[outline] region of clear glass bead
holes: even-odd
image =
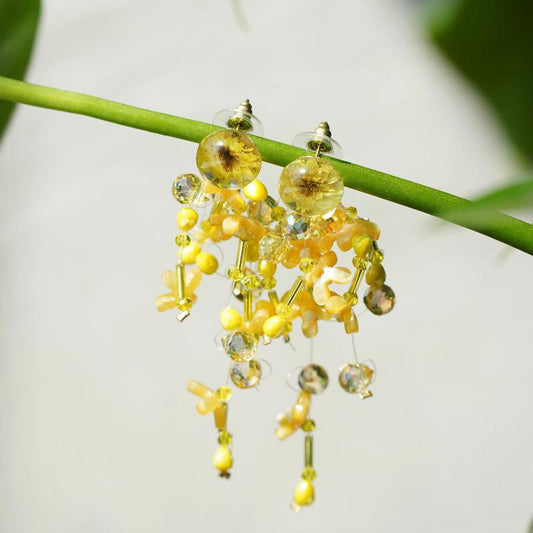
[[[233,362],[230,369],[230,377],[232,382],[239,388],[243,389],[252,388],[259,384],[262,373],[262,369],[259,361],[253,360],[247,362]]]
[[[340,175],[328,161],[317,157],[309,156],[304,156],[290,163],[283,169],[279,182],[279,192],[282,199],[288,208],[302,215],[311,217],[323,215],[337,208],[342,199],[344,185]]]
[[[326,371],[322,366],[314,364],[309,364],[303,368],[298,377],[298,383],[301,389],[312,394],[318,394],[323,392],[327,388],[329,379]]]
[[[348,393],[356,393],[360,394],[365,392],[372,380],[374,372],[373,369],[361,363],[353,362],[346,364],[341,367],[338,378],[340,386]]]
[[[289,248],[290,244],[286,236],[282,234],[274,233],[269,233],[263,236],[259,242],[259,253],[261,258],[277,263],[281,260]]]
[[[383,315],[389,313],[393,308],[396,302],[396,298],[392,289],[387,285],[383,285],[379,287],[369,287],[364,296],[364,302],[369,311],[376,315]]]
[[[180,203],[186,205],[197,205],[205,202],[210,198],[203,193],[201,179],[196,175],[188,173],[189,174],[181,174],[174,179],[172,186],[172,193],[175,199]]]
[[[243,331],[235,331],[225,336],[222,340],[223,347],[226,353],[233,361],[242,362],[248,362],[254,357],[257,352],[259,339],[255,334]]]

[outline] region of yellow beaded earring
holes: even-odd
[[[356,208],[342,205],[343,181],[333,162],[323,155],[341,157],[341,147],[332,137],[328,124],[324,121],[313,131],[298,135],[294,142],[310,152],[283,168],[278,185],[280,201],[269,195],[267,188],[258,178],[262,161],[251,134],[262,134],[261,124],[252,112],[251,103],[247,100],[234,109],[221,111],[214,119],[223,128],[205,137],[198,146],[196,164],[199,174],[188,173],[177,176],[172,185],[172,194],[181,207],[177,216],[178,234],[175,239],[179,251],[176,267],[163,273],[163,282],[169,291],[157,298],[156,305],[159,312],[177,308],[180,323],[190,314],[202,276],[216,274],[220,263],[210,246],[230,240],[235,242],[237,258],[223,269],[237,303],[221,310],[220,322],[224,330],[218,344],[230,361],[229,376],[236,388],[242,390],[257,387],[262,377],[262,367],[256,356],[262,345],[274,345],[279,337],[288,342],[295,321],[301,320],[301,331],[306,338],[312,339],[318,334],[320,321],[341,322],[347,334],[358,333],[359,325],[354,309],[359,301],[358,291],[364,278],[369,286],[362,300],[371,313],[382,316],[392,310],[396,301],[394,293],[385,283],[385,272],[382,265],[383,253],[376,244],[381,232],[376,224],[359,216]],[[314,499],[312,452],[314,422],[308,418],[311,396],[325,390],[328,380],[327,373],[321,366],[310,364],[303,369],[299,378],[300,392],[293,408],[280,418],[276,434],[281,440],[301,428],[305,433],[305,468],[294,494],[294,508],[309,505]],[[214,392],[196,381],[190,381],[187,390],[201,397],[196,410],[202,414],[214,412],[220,445],[213,460],[221,475],[228,477],[232,465],[231,436],[226,430],[227,404],[232,391],[226,386]],[[368,397],[373,369],[356,361],[341,368],[339,384],[348,392]],[[279,266],[289,270],[298,267],[298,274],[285,292],[278,292],[276,275]],[[354,250],[351,265],[339,264],[340,253]]]

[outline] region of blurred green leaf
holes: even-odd
[[[480,197],[468,206],[463,208],[447,211],[443,214],[445,219],[461,224],[463,223],[481,225],[485,222],[489,223],[491,215],[496,211],[506,211],[533,207],[533,179],[521,179],[503,187],[492,191]]]
[[[517,149],[531,163],[533,156],[533,30],[533,0],[441,0],[435,3],[430,11],[430,30],[433,41],[450,60],[488,100]]]
[[[0,0],[0,75],[18,79],[22,79],[25,73],[30,58],[38,22],[40,9],[40,0]],[[13,104],[0,100],[0,138],[6,126],[13,109]]]

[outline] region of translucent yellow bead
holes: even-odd
[[[266,259],[261,259],[258,264],[258,271],[263,277],[268,278],[273,277],[275,273],[277,268],[277,263],[273,262]]]
[[[357,318],[354,312],[351,308],[347,308],[341,315],[344,325],[345,333],[350,334],[355,333],[359,331],[359,327]]]
[[[188,246],[191,242],[191,238],[189,235],[185,234],[180,234],[175,237],[175,242],[178,247],[183,247]]]
[[[232,393],[231,389],[227,386],[223,386],[218,389],[217,388],[216,394],[217,398],[222,401],[228,401],[231,399]]]
[[[379,250],[375,250],[372,255],[371,260],[374,263],[380,263],[383,261],[384,257],[384,253],[382,250],[378,249]]]
[[[263,183],[257,179],[255,179],[244,187],[242,192],[245,196],[251,200],[256,201],[262,201],[266,199],[268,194],[267,190]]]
[[[238,311],[231,307],[227,307],[221,311],[220,317],[220,321],[223,328],[229,331],[235,330],[241,326],[243,320],[241,315]]]
[[[358,235],[353,237],[352,242],[352,246],[355,252],[358,257],[365,257],[369,254],[372,249],[373,245],[372,239],[366,234]]]
[[[304,432],[313,432],[316,426],[315,422],[311,419],[306,419],[304,423],[303,423],[301,427]]]
[[[256,241],[251,241],[253,242],[249,242],[247,253],[247,261],[252,262],[259,260],[259,251],[258,242]]]
[[[303,471],[302,474],[302,478],[305,480],[309,481],[313,481],[316,477],[316,472],[312,466],[306,466]]]
[[[198,268],[190,268],[186,270],[185,279],[185,294],[187,297],[191,297],[196,289],[197,289],[201,281],[202,275]]]
[[[313,503],[314,499],[314,489],[313,485],[311,481],[306,479],[301,479],[296,486],[293,498],[295,503],[300,506],[305,506]]]
[[[241,281],[244,276],[244,272],[236,267],[234,266],[229,268],[227,272],[227,276],[233,281]]]
[[[198,219],[198,214],[193,208],[186,207],[179,210],[177,217],[177,224],[179,228],[183,231],[188,231],[193,228],[196,223]]]
[[[386,278],[386,274],[384,269],[381,263],[373,263],[369,268],[366,273],[366,280],[367,284],[373,287],[378,287],[382,286],[385,282]]]
[[[281,221],[284,217],[286,213],[286,209],[281,206],[277,206],[273,208],[271,212],[271,216],[274,221]]]
[[[282,199],[289,208],[305,216],[316,216],[323,215],[335,209],[339,204],[342,198],[344,186],[341,176],[332,166],[329,162],[320,158],[311,156],[304,156],[290,163],[283,169],[279,182],[279,192]]]
[[[199,252],[196,257],[196,263],[200,271],[208,275],[215,273],[218,268],[218,262],[217,258],[213,255],[207,252]]]
[[[220,430],[219,433],[218,440],[219,444],[228,446],[227,445],[231,444],[232,440],[232,436],[229,432],[225,430]]]
[[[199,145],[196,158],[197,167],[202,175],[216,186],[223,189],[240,189],[255,179],[261,169],[261,159],[260,154],[255,144],[248,136],[241,132],[227,129],[215,132],[204,138]]]
[[[183,311],[186,311],[191,309],[193,303],[191,298],[186,297],[182,299],[178,300],[177,305],[178,308]]]
[[[317,263],[314,259],[310,258],[302,258],[299,262],[299,266],[300,270],[304,273],[309,273],[313,271],[316,267]]]
[[[259,277],[253,274],[249,275],[247,275],[242,279],[242,283],[246,289],[250,290],[254,290],[260,287],[261,285],[261,281]]]
[[[225,445],[220,445],[216,451],[213,458],[213,463],[215,467],[221,472],[226,472],[232,467],[233,463],[233,459],[231,450]]]
[[[263,326],[263,331],[265,335],[271,338],[275,338],[281,335],[284,331],[285,326],[285,322],[282,318],[277,315],[274,315],[266,320]]]
[[[266,290],[271,290],[275,288],[277,284],[277,280],[273,277],[271,278],[264,278],[261,283],[262,288]]]
[[[197,255],[202,251],[197,241],[192,241],[191,244],[180,249],[179,254],[180,259],[183,264],[193,264],[196,260]]]

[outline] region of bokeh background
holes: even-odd
[[[301,434],[279,443],[273,434],[277,414],[291,404],[296,393],[285,385],[286,372],[310,360],[309,342],[296,330],[291,347],[278,341],[260,353],[274,368],[258,391],[236,391],[229,407],[235,460],[231,481],[218,479],[210,461],[217,443],[213,422],[196,414],[194,397],[185,391],[186,380],[193,377],[215,388],[225,382],[228,362],[215,346],[219,309],[226,305],[229,284],[220,277],[204,278],[192,317],[179,326],[172,313],[161,315],[154,310],[154,298],[163,291],[159,274],[173,265],[176,204],[169,191],[174,175],[194,169],[195,145],[74,115],[19,106],[0,148],[0,531],[22,533],[218,531],[387,532],[524,532],[533,516],[531,304],[533,297],[530,257],[470,231],[439,222],[426,215],[347,189],[345,200],[381,226],[387,276],[399,299],[395,311],[383,318],[362,314],[356,344],[360,360],[372,359],[378,368],[373,398],[363,402],[341,390],[336,383],[337,367],[353,358],[350,340],[336,324],[325,324],[314,344],[314,358],[329,370],[332,386],[313,403],[317,503],[295,515],[288,506],[302,467],[303,446]],[[250,97],[268,137],[286,142],[328,119],[346,159],[468,197],[501,185],[520,170],[515,153],[489,107],[430,42],[417,5],[398,0],[321,2],[304,0],[234,3],[218,0],[144,0],[46,1],[27,80],[210,122],[216,112]],[[266,164],[262,176],[274,190],[280,169]],[[232,245],[225,247],[228,263],[235,252]]]

